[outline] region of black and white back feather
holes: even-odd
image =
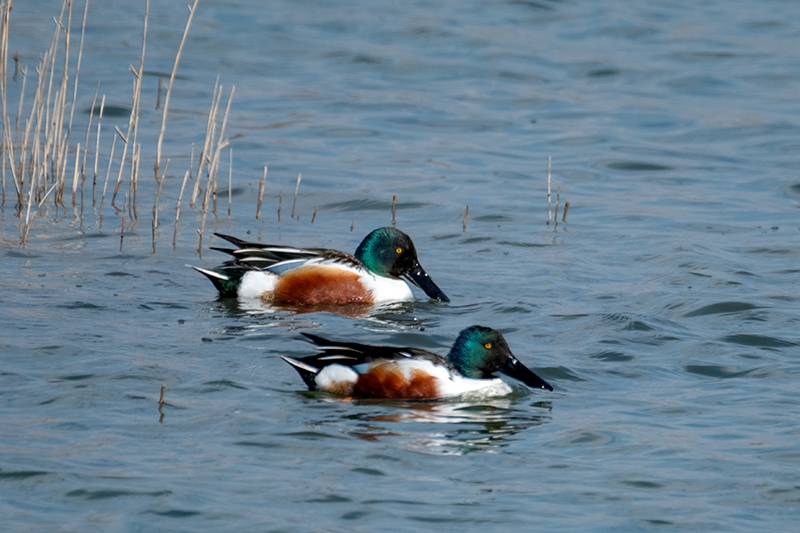
[[[298,248],[281,245],[264,244],[245,241],[232,236],[216,233],[214,234],[238,247],[236,249],[216,247],[210,248],[230,255],[234,258],[224,263],[224,267],[241,266],[246,268],[262,270],[283,267],[290,267],[294,264],[311,263],[334,263],[363,268],[361,263],[354,255],[337,250],[321,248]]]

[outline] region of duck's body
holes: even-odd
[[[411,300],[413,296],[409,287],[401,278],[405,278],[425,291],[430,297],[443,301],[450,301],[430,278],[419,263],[413,242],[406,234],[394,228],[378,228],[365,237],[354,255],[336,250],[317,248],[297,248],[248,242],[221,234],[216,235],[235,245],[236,249],[212,248],[232,255],[233,259],[212,270],[192,267],[207,276],[214,284],[222,296],[236,296],[244,298],[257,298],[270,303],[295,305],[378,304],[397,301]]]
[[[451,397],[474,393],[484,396],[502,396],[511,392],[511,388],[494,374],[499,371],[532,387],[552,390],[551,386],[528,369],[514,357],[501,334],[489,328],[474,326],[461,331],[447,357],[422,349],[331,342],[321,337],[303,333],[322,350],[317,355],[296,359],[280,356],[296,369],[311,390],[320,390],[339,395],[372,398],[430,399]]]

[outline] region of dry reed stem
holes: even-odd
[[[50,98],[54,76],[55,58],[58,45],[60,32],[63,27],[62,21],[66,6],[64,2],[59,20],[55,19],[56,27],[50,49],[46,52],[37,69],[38,81],[36,94],[29,121],[26,125],[26,133],[20,157],[20,165],[16,180],[18,191],[20,211],[20,245],[25,246],[32,222],[32,206],[36,202],[36,208],[33,213],[34,216],[43,203],[59,183],[57,171],[59,167],[51,168],[50,176],[54,176],[54,184],[47,190],[47,163],[53,150],[53,139],[55,128],[51,127],[50,114]],[[27,207],[24,198],[24,169],[27,147],[27,141],[35,117],[36,123],[33,136],[33,145],[28,166],[30,180]],[[45,140],[43,152],[41,139],[42,123],[44,123],[44,136]],[[44,101],[42,97],[46,83],[48,87],[48,97]],[[54,123],[59,120],[54,106]],[[64,73],[62,80],[62,88],[66,83],[64,79],[68,73]],[[50,76],[45,75],[50,64]],[[4,131],[7,122],[4,114]],[[23,208],[25,212],[25,218],[21,217]],[[54,199],[59,194],[57,190]]]
[[[19,197],[19,186],[14,163],[13,145],[9,137],[5,136],[3,138],[3,145],[2,149],[3,153],[3,166],[2,164],[3,180],[2,200],[0,203],[2,206],[5,202],[5,179],[6,157],[8,157],[10,171],[12,175],[12,180]],[[7,131],[6,128],[8,121],[7,117],[4,117],[4,131]],[[10,129],[10,124],[8,124],[8,129]]]
[[[15,167],[13,151],[8,154],[10,166],[18,199],[18,203],[20,210],[22,205],[22,188],[19,180],[24,178],[16,176],[24,171],[24,152],[20,151],[19,171]],[[20,98],[17,113],[14,140],[13,144],[8,138],[8,146],[12,147],[16,145],[21,145],[19,134],[19,129],[21,122],[22,111],[27,78],[27,68],[20,68],[21,72],[23,73],[23,77],[20,94]],[[5,200],[5,190],[3,196],[3,204]],[[4,137],[4,143],[6,138]]]
[[[301,174],[299,173],[297,178],[296,187],[294,195],[292,210],[290,217],[290,218],[294,218],[295,216],[295,212],[296,202],[301,181]]]
[[[214,91],[212,97],[212,102],[208,118],[206,136],[204,140],[204,145],[200,155],[200,161],[198,166],[197,177],[190,202],[190,207],[194,209],[199,190],[201,177],[204,166],[209,159],[208,154],[211,148],[215,136],[216,126],[216,115],[218,110],[222,89],[219,85],[219,75],[215,82]]]
[[[164,179],[170,163],[170,159],[167,160],[161,179],[157,179],[157,189],[152,210],[152,247],[153,253],[156,253],[156,231],[158,227],[158,203],[162,189]]]
[[[115,202],[122,180],[122,176],[125,159],[125,154],[127,150],[128,141],[125,135],[121,132],[117,126],[115,126],[115,130],[119,137],[123,140],[124,146],[123,152],[120,163],[120,166],[114,191],[112,198],[111,205],[116,208]]]
[[[29,202],[28,209],[24,226],[24,230],[21,236],[20,241],[21,246],[25,246],[27,240],[27,236],[31,226],[30,213],[30,206],[31,198],[33,191],[32,189],[29,198]],[[59,182],[54,182],[52,186],[46,192],[38,203],[34,214],[38,212],[39,209],[51,192],[55,189]]]
[[[158,178],[161,158],[162,147],[166,124],[167,115],[171,93],[182,51],[185,44],[191,23],[199,0],[195,0],[190,10],[189,18],[188,18],[175,60],[169,82],[164,102],[161,127],[157,145],[157,150],[154,173]],[[192,206],[195,204],[193,199]]]
[[[315,206],[314,209],[312,216],[311,223],[312,225],[314,222],[317,214],[318,208],[318,206]]]
[[[264,165],[264,171],[261,177],[259,182],[257,203],[256,218],[258,220],[260,220],[263,197],[265,189],[265,183],[267,175],[268,167]]]
[[[178,223],[180,215],[181,200],[183,195],[186,183],[191,173],[191,168],[185,172],[176,206],[176,213],[174,229],[173,238],[173,249],[176,249],[177,235],[178,227]]]
[[[392,195],[392,204],[391,209],[392,217],[392,221],[391,223],[393,227],[396,226],[396,216],[395,218],[396,210],[396,195]]]
[[[78,57],[75,70],[75,78],[73,84],[73,97],[70,112],[70,118],[65,140],[68,143],[72,127],[77,98],[79,73],[82,60],[82,54],[88,10],[89,0],[85,0],[84,13],[82,24],[80,44],[79,45]],[[88,141],[88,131],[87,133],[87,143]],[[85,142],[84,144],[85,148],[87,145]],[[73,199],[73,206],[74,204],[74,197]]]
[[[557,188],[557,197],[555,209],[554,213],[554,217],[555,227],[557,227],[558,219],[558,212],[560,201],[560,184]]]
[[[117,127],[117,131],[123,139],[124,144],[117,181],[111,203],[116,208],[116,199],[122,179],[129,142],[130,139],[134,152],[131,158],[131,173],[129,191],[123,204],[123,211],[128,201],[134,206],[136,202],[136,193],[137,169],[136,158],[139,110],[144,59],[149,12],[149,0],[146,0],[146,7],[143,34],[142,51],[140,58],[140,67],[137,72],[129,64],[129,69],[134,76],[132,103],[131,112],[129,117],[127,134],[123,136]],[[131,218],[139,218],[134,208]],[[131,204],[127,208],[131,210]]]
[[[97,97],[99,93],[99,83],[92,102],[84,145],[84,156],[81,165],[81,208],[83,211],[83,206],[84,190],[86,174],[85,175],[86,160],[88,156],[88,148],[95,108]],[[73,198],[73,206],[75,202],[75,198]]]
[[[351,223],[350,230],[350,232],[353,232],[354,228],[354,219]]]
[[[146,48],[146,43],[149,15],[149,10],[150,0],[146,0],[142,42],[139,70],[133,73],[136,78],[131,117],[129,124],[129,131],[128,138],[131,138],[131,128],[132,130],[132,144],[136,155],[135,157],[136,163],[131,165],[131,186],[130,184],[131,196],[130,201],[133,207],[133,218],[138,219],[137,207],[138,185],[138,172],[141,155],[141,146],[137,143],[139,118],[141,101],[141,91],[144,65]],[[128,67],[133,70],[131,66]]]
[[[2,12],[0,16],[0,71],[0,99],[2,103],[3,131],[2,158],[2,165],[0,169],[2,173],[2,204],[5,204],[6,182],[5,178],[7,157],[9,157],[10,166],[13,168],[13,154],[10,150],[13,146],[10,141],[10,124],[7,119],[7,94],[8,50],[8,29],[10,20],[11,0],[4,2],[0,5]]]
[[[20,93],[20,99],[17,112],[15,127],[15,133],[14,138],[17,143],[19,142],[19,130],[21,122],[21,118],[27,78],[28,68],[19,68],[20,72],[22,72],[22,81]]]
[[[467,205],[465,211],[462,224],[462,232],[464,232],[466,231],[466,227],[469,210],[469,205]]]
[[[279,191],[279,203],[277,211],[277,215],[278,221],[279,223],[281,220],[282,198],[282,191]]]
[[[68,20],[66,28],[62,28],[65,32],[65,42],[64,63],[61,81],[61,86],[57,93],[57,107],[54,107],[55,123],[53,130],[53,138],[55,143],[56,161],[56,168],[58,173],[60,185],[56,192],[55,200],[63,206],[63,199],[65,186],[67,163],[67,151],[68,145],[67,134],[64,130],[63,126],[64,122],[64,115],[66,111],[66,98],[67,94],[71,35],[72,5],[72,1],[64,0],[68,7]]]
[[[123,249],[124,232],[125,220],[125,212],[124,208],[124,204],[128,202],[127,193],[123,201],[123,208],[121,211],[121,215],[120,238],[120,243],[119,252],[122,253]]]
[[[20,96],[17,113],[15,125],[15,131],[14,138],[16,144],[19,144],[19,131],[21,120],[25,92],[27,79],[28,68],[19,68],[23,76],[21,85]]]
[[[101,230],[102,228],[104,199],[105,199],[108,183],[113,162],[114,158],[115,147],[117,136],[115,135],[112,140],[112,145],[108,163],[107,171],[103,188],[99,210],[98,209],[99,217],[99,226]]]
[[[54,19],[56,27],[50,49],[45,55],[45,60],[41,63],[43,76],[42,81],[46,80],[47,90],[47,96],[43,101],[39,100],[38,121],[34,135],[35,141],[34,145],[36,149],[31,155],[37,154],[34,167],[35,173],[34,178],[37,182],[37,189],[36,202],[40,199],[46,188],[48,163],[50,163],[50,174],[57,182],[58,178],[57,171],[54,167],[55,163],[51,161],[51,154],[55,148],[53,137],[55,128],[51,126],[50,105],[55,73],[55,59],[57,52],[60,32],[63,27],[62,21],[67,1],[64,1],[59,19]],[[45,140],[41,160],[38,157],[41,144],[39,133],[43,131]],[[54,103],[52,125],[57,124],[56,97]],[[42,130],[42,120],[44,124],[44,130]],[[49,68],[49,78],[46,73]],[[38,183],[41,179],[42,183]]]
[[[213,211],[216,216],[216,210],[218,183],[218,177],[221,151],[229,145],[229,140],[224,138],[225,131],[233,97],[235,93],[235,85],[231,90],[219,134],[217,144],[209,171],[210,175],[214,179],[210,179],[209,184],[213,194]],[[207,208],[208,197],[207,193],[204,208]]]
[[[72,205],[75,206],[76,204],[77,186],[78,188],[79,174],[80,150],[81,146],[79,142],[77,145],[75,157],[74,174],[72,186]]]
[[[565,201],[564,209],[563,211],[562,222],[566,222],[567,213],[570,205],[569,201]]]
[[[232,147],[229,151],[228,184],[228,217],[231,217],[232,211],[232,166],[233,164]]]
[[[96,147],[93,171],[92,192],[92,207],[95,207],[96,203],[96,186],[98,170],[98,164],[100,145],[101,124],[103,115],[106,96],[104,94],[101,101],[100,110],[98,116],[96,140]],[[112,156],[113,158],[113,151]]]
[[[130,220],[138,220],[138,215],[136,209],[136,203],[135,199],[136,193],[136,180],[132,178],[129,184],[129,189],[125,199],[125,203],[123,204],[123,208],[127,207]],[[137,173],[140,160],[141,148],[141,144],[137,145],[133,145],[133,150],[131,162],[131,172],[133,176]]]
[[[201,167],[204,161],[207,165],[207,169],[206,173],[207,177],[206,190],[204,196],[202,208],[201,226],[198,232],[199,237],[198,244],[198,255],[202,258],[202,245],[207,218],[209,200],[213,192],[216,169],[220,144],[223,142],[220,135],[213,159],[208,159],[208,152],[214,142],[216,127],[216,119],[223,89],[219,84],[219,76],[217,76],[214,99],[209,115],[209,120],[205,145],[201,159]],[[199,185],[201,168],[198,171],[198,178],[194,188],[196,192]],[[229,109],[234,90],[234,87],[231,92],[228,104]]]
[[[34,183],[38,177],[38,167],[40,156],[39,146],[40,144],[40,138],[39,134],[35,134],[31,135],[32,131],[41,132],[41,126],[43,106],[43,102],[42,97],[45,85],[43,76],[44,66],[44,59],[41,59],[36,70],[38,80],[30,117],[26,122],[25,133],[21,150],[19,175],[20,177],[20,187],[22,194],[19,202],[21,206],[25,206],[24,199],[24,191],[25,181],[24,176],[26,159],[29,161],[27,167],[29,179]],[[28,139],[31,139],[30,154],[29,158],[26,156],[28,148]]]

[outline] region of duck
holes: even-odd
[[[344,397],[429,400],[476,394],[482,396],[505,396],[512,392],[511,387],[495,375],[499,372],[515,379],[534,389],[554,390],[552,386],[528,368],[514,356],[502,334],[492,328],[475,325],[460,331],[448,355],[444,356],[420,348],[396,347],[332,341],[310,333],[302,333],[308,340],[316,345],[320,353],[300,358],[279,356],[296,370],[311,391],[321,391]]]
[[[362,304],[381,304],[413,300],[413,295],[407,281],[424,291],[429,298],[443,302],[451,301],[420,265],[414,243],[407,234],[393,227],[382,227],[372,231],[361,241],[354,254],[331,249],[317,248],[299,248],[250,242],[219,233],[214,233],[237,248],[210,248],[231,255],[232,259],[213,269],[208,269],[187,265],[209,278],[222,297],[257,298],[266,303],[302,306]]]

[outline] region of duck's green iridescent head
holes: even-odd
[[[522,364],[512,353],[501,333],[490,328],[479,326],[472,326],[460,332],[448,356],[449,361],[457,371],[466,377],[476,379],[490,379],[495,377],[495,373],[499,371],[532,387],[553,390],[550,385]]]
[[[373,231],[365,237],[356,250],[355,257],[370,271],[380,276],[396,278],[404,278],[420,288],[430,297],[446,302],[451,301],[432,280],[419,263],[415,247],[410,237],[402,231],[392,227],[383,227]]]

